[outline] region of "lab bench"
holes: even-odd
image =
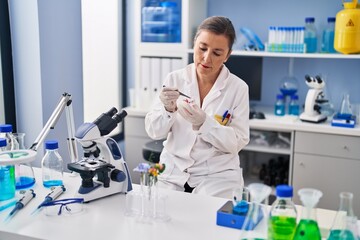
[[[84,204],[82,212],[71,215],[47,216],[43,210],[31,216],[32,212],[43,200],[50,190],[43,187],[41,181],[41,168],[34,168],[36,183],[33,188],[36,196],[8,222],[2,222],[11,209],[0,212],[0,238],[10,240],[35,240],[43,239],[52,240],[75,239],[116,239],[140,239],[144,240],[179,239],[240,239],[240,230],[216,225],[216,211],[229,200],[221,198],[164,189],[158,189],[160,195],[167,196],[166,211],[171,220],[166,222],[142,222],[133,217],[125,216],[125,210],[126,194],[117,194],[103,198]],[[324,237],[330,228],[335,217],[336,211],[317,208],[317,221]],[[81,183],[81,177],[64,173],[64,185],[67,190],[57,199],[73,198]],[[265,237],[267,232],[265,221],[261,221],[254,231],[251,231],[252,237]],[[302,206],[297,206],[299,219],[301,215]],[[141,189],[139,185],[133,184],[133,188],[137,191]]]
[[[339,203],[339,194],[343,191],[348,191],[354,193],[354,211],[357,216],[360,216],[360,188],[357,186],[360,181],[360,135],[360,128],[358,124],[354,128],[332,127],[329,121],[318,124],[303,122],[296,118],[289,116],[280,117],[273,114],[271,107],[256,107],[256,111],[261,111],[265,113],[266,119],[250,119],[250,131],[278,132],[286,136],[290,140],[290,145],[286,148],[277,148],[270,146],[259,146],[250,144],[243,149],[240,153],[246,155],[241,157],[241,167],[244,168],[244,176],[246,184],[253,182],[262,182],[256,177],[252,176],[246,164],[250,165],[260,157],[269,154],[268,160],[275,156],[282,156],[289,162],[288,183],[294,186],[294,200],[296,204],[301,204],[297,194],[298,190],[305,187],[312,187],[321,190],[324,194],[318,205],[319,207],[328,209],[337,210]],[[145,130],[144,123],[144,119],[147,111],[130,107],[126,107],[128,115],[125,119],[125,159],[128,163],[130,169],[135,168],[139,163],[144,161],[142,154],[142,148],[144,144],[152,140],[148,136]],[[136,183],[139,178],[136,174],[132,172],[132,178]]]

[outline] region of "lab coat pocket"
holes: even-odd
[[[223,116],[215,114],[214,117],[217,122],[224,126],[226,126],[230,119],[230,115],[229,117],[227,116],[224,118]]]

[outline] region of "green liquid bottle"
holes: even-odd
[[[316,218],[316,211],[315,207],[319,201],[322,196],[322,192],[318,190],[310,188],[303,188],[298,191],[298,195],[299,195],[303,205],[302,213],[302,217],[298,225],[293,239],[296,240],[321,240],[321,235]]]
[[[293,187],[286,185],[278,185],[276,188],[276,194],[277,198],[271,208],[270,213],[268,231],[268,240],[286,240],[293,239],[294,234],[296,229],[296,220],[297,214],[295,206],[291,199],[293,195]]]

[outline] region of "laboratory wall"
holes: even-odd
[[[83,121],[82,73],[81,32],[81,19],[80,0],[13,0],[9,2],[10,16],[10,25],[12,38],[16,105],[18,132],[25,132],[25,146],[30,147],[55,109],[63,93],[67,92],[72,94],[75,126],[79,126]],[[69,157],[66,142],[67,134],[65,111],[54,128],[46,139],[59,139],[60,153],[65,161],[69,161]],[[34,165],[39,167],[43,152],[41,146]]]
[[[254,31],[260,38],[263,42],[267,42],[268,26],[304,26],[306,17],[315,17],[315,23],[320,36],[327,22],[327,17],[334,17],[338,11],[342,9],[342,0],[319,0],[315,1],[309,0],[299,1],[277,0],[273,1],[261,0],[255,2],[252,0],[208,0],[208,16],[221,15],[229,17],[232,21],[237,31],[242,27],[247,27]],[[305,99],[308,88],[305,83],[304,74],[309,74],[310,76],[321,75],[325,80],[327,85],[325,90],[326,96],[334,105],[335,109],[339,108],[344,92],[349,93],[351,102],[356,103],[360,103],[360,95],[357,93],[360,88],[360,80],[359,82],[360,69],[357,61],[341,59],[323,59],[295,58],[293,66],[293,72],[298,81],[299,87],[299,100],[302,105],[305,101]],[[275,101],[276,95],[279,91],[280,81],[288,74],[289,66],[289,58],[267,57],[263,59],[262,88],[261,101],[256,101],[252,102],[252,106],[261,105],[272,105]],[[127,41],[128,45],[127,52],[127,87],[134,87],[134,47],[134,31],[135,27],[133,22],[131,13],[134,12],[134,5],[133,1],[127,1],[127,30],[128,28]]]

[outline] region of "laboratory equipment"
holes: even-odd
[[[315,26],[315,18],[313,17],[309,17],[305,18],[305,26],[304,37],[304,41],[306,45],[306,52],[309,53],[313,53],[317,52],[317,30]]]
[[[330,230],[330,233],[327,239],[330,240],[354,240],[358,239],[357,222],[357,217],[354,215],[352,203],[353,199],[353,193],[347,192],[340,192],[340,206],[338,211],[336,215],[332,226]]]
[[[323,33],[322,39],[321,52],[326,53],[336,53],[335,49],[334,48],[334,36],[335,20],[337,20],[333,17],[328,17],[327,21],[327,25],[324,30]]]
[[[336,16],[335,30],[334,43],[334,48],[339,52],[346,54],[360,53],[360,7],[358,4],[358,0],[353,0],[349,2],[343,1],[344,9],[338,12]]]
[[[0,201],[2,201],[10,199],[14,197],[15,195],[15,180],[14,165],[1,165],[1,159],[0,161]],[[1,152],[5,151],[7,144],[6,138],[0,138],[0,152]]]
[[[36,195],[33,189],[30,189],[26,190],[22,190],[21,194],[23,194],[23,195],[20,200],[16,202],[15,206],[9,214],[5,219],[5,221],[9,221],[17,212],[25,207]]]
[[[141,26],[142,34],[142,42],[181,42],[181,1],[158,1],[154,2],[148,6],[145,5],[142,9],[142,22]]]
[[[289,69],[289,75],[285,76],[280,82],[280,89],[281,93],[285,96],[291,96],[295,94],[298,90],[298,83],[297,79],[293,76],[292,72],[292,68],[290,71]],[[291,65],[292,65],[292,63],[288,64]]]
[[[241,230],[240,239],[246,239],[251,235],[250,231],[246,231],[255,228],[254,223],[259,224],[264,223],[266,226],[267,222],[267,211],[264,206],[261,205],[262,202],[267,200],[271,192],[271,187],[261,183],[252,183],[247,186],[247,188],[250,194],[250,198],[249,209],[247,213],[243,224]],[[262,237],[266,240],[266,235]],[[260,220],[265,219],[262,221]],[[264,228],[267,229],[267,227]]]
[[[314,77],[316,78],[311,77],[308,75],[305,76],[306,83],[310,89],[308,91],[305,102],[305,107],[304,111],[300,116],[300,120],[308,122],[317,123],[325,121],[327,118],[327,116],[321,113],[321,107],[318,105],[325,102],[327,102],[323,93],[323,89],[325,86],[325,81],[319,76]]]
[[[45,142],[45,146],[46,152],[43,158],[41,163],[42,171],[42,178],[43,186],[46,187],[60,186],[63,185],[63,160],[59,153],[58,152],[58,141],[54,140],[49,141],[51,140]]]
[[[276,188],[276,194],[277,198],[271,207],[269,218],[268,235],[268,240],[279,240],[283,239],[285,240],[292,239],[294,235],[296,228],[296,221],[297,213],[295,205],[291,199],[293,195],[293,188],[288,185],[278,185]]]
[[[291,96],[291,99],[289,105],[289,112],[288,110],[289,115],[299,116],[300,112],[300,107],[298,101],[298,95],[295,94]]]
[[[82,181],[81,185],[76,195],[84,199],[84,202],[87,202],[117,193],[126,193],[132,190],[132,186],[130,176],[127,165],[116,141],[108,136],[117,126],[127,114],[125,110],[122,110],[119,114],[117,109],[113,107],[107,112],[102,114],[92,123],[84,123],[77,129],[75,137],[81,145],[83,149],[84,155],[82,159],[76,162],[67,164],[68,169],[80,174]],[[97,180],[92,179],[97,175]]]
[[[274,114],[277,116],[284,116],[285,114],[285,99],[284,95],[280,94],[277,94],[276,99],[274,110]]]
[[[16,189],[23,189],[28,188],[34,185],[35,184],[35,180],[33,168],[32,169],[31,163],[23,163],[15,165],[15,173],[16,185]],[[13,133],[14,138],[18,144],[18,149],[26,149],[24,142],[25,142],[25,133]]]
[[[298,223],[294,237],[294,240],[321,240],[321,235],[319,227],[317,223],[316,212],[316,206],[322,196],[322,192],[316,189],[307,188],[303,188],[298,191],[299,196],[301,201],[303,205],[302,216],[300,222]]]
[[[46,196],[43,202],[39,205],[38,206],[33,212],[34,213],[40,210],[43,206],[45,204],[49,202],[53,201],[59,197],[62,193],[66,191],[66,188],[62,185],[60,186],[56,186],[51,188],[51,192]]]
[[[332,118],[331,125],[333,126],[346,127],[350,128],[354,128],[356,123],[356,115],[354,115],[351,107],[349,94],[344,94],[341,106],[340,112],[334,115],[333,120]]]

